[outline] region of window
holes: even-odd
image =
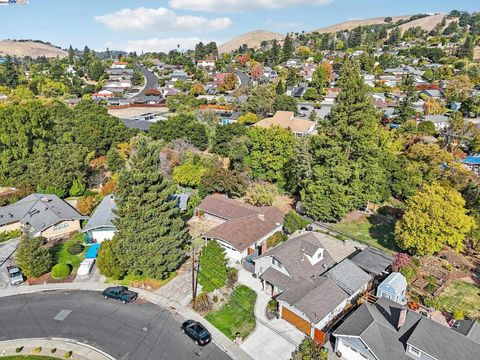
[[[420,357],[421,353],[420,349],[417,348],[411,345],[409,345],[409,352],[413,354],[418,357]]]
[[[53,227],[53,231],[56,231],[67,228],[69,227],[69,223],[67,222],[63,222],[58,224],[54,226]]]

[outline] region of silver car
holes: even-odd
[[[9,276],[9,280],[12,286],[13,285],[17,285],[23,283],[24,281],[23,275],[20,269],[16,266],[7,266],[7,271]]]

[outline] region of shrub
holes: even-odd
[[[52,278],[57,279],[64,279],[70,275],[71,269],[70,265],[61,263],[59,263],[54,266],[51,272],[51,274]]]
[[[74,196],[74,197],[83,195],[86,189],[86,187],[84,183],[79,180],[75,179],[73,182],[71,187],[69,191],[70,196]]]
[[[114,179],[110,179],[102,185],[101,192],[101,194],[105,196],[106,195],[114,193],[118,185],[116,180]]]
[[[72,351],[69,351],[64,354],[64,358],[68,359],[72,357]]]
[[[19,353],[23,351],[24,347],[22,345],[21,347],[17,347],[15,350],[16,353]]]
[[[16,238],[21,236],[21,231],[19,230],[11,230],[13,231],[4,232],[0,233],[0,243]]]
[[[208,294],[209,293],[203,292],[197,296],[196,299],[196,304],[195,308],[200,311],[204,312],[208,312],[211,308],[211,304]]]
[[[54,348],[50,350],[53,355],[57,350],[57,348]]]
[[[424,298],[423,301],[424,305],[430,308],[437,309],[438,309],[440,305],[438,299],[434,297],[426,297],[428,298]]]
[[[98,202],[97,196],[91,195],[86,195],[88,196],[84,196],[80,197],[77,201],[77,205],[76,206],[80,213],[84,215],[89,215],[92,211]]]
[[[275,246],[287,240],[287,235],[280,231],[279,231],[275,233],[267,239],[267,247],[270,248]]]
[[[288,212],[285,216],[284,221],[284,228],[287,233],[290,234],[294,233],[295,231],[303,229],[307,227],[310,223],[310,222],[306,220],[300,215],[294,211],[293,210]]]
[[[21,268],[23,273],[28,277],[38,277],[46,273],[51,269],[52,261],[52,257],[48,250],[43,245],[43,239],[39,237],[34,238],[27,233],[25,233],[22,237],[16,253],[16,259],[17,265]]]
[[[228,269],[227,278],[227,285],[229,288],[233,288],[237,282],[238,280],[238,270],[235,268],[230,268]]]
[[[404,266],[399,269],[400,274],[401,273],[406,278],[407,282],[411,282],[410,281],[413,277],[415,274],[415,270],[413,267],[409,266]]]
[[[105,276],[110,278],[117,279],[121,278],[124,273],[122,269],[119,265],[118,257],[114,250],[116,241],[114,237],[114,239],[107,241],[102,242],[98,253],[97,260],[97,266],[101,274]]]
[[[411,262],[411,258],[408,254],[404,253],[398,253],[395,258],[394,262],[392,265],[392,269],[394,272],[398,272],[401,267],[409,266]]]
[[[32,353],[40,353],[42,351],[42,347],[36,347],[32,349]]]
[[[461,309],[455,309],[453,313],[453,318],[456,320],[463,320],[465,318],[464,311]]]
[[[78,243],[74,243],[67,248],[67,252],[72,255],[77,255],[83,252],[84,247],[83,245]]]
[[[216,295],[214,295],[212,299],[213,302],[216,303],[218,302],[218,296]]]
[[[217,242],[212,240],[208,242],[206,246],[202,250],[199,261],[200,263],[200,271],[198,275],[198,281],[202,288],[206,292],[211,292],[224,286],[228,278],[228,270],[227,265],[228,261],[225,255],[225,251],[221,245]]]

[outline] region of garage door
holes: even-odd
[[[311,335],[311,328],[310,323],[306,321],[302,318],[284,307],[282,307],[282,318],[298,328],[300,330],[309,336]]]

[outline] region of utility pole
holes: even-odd
[[[193,244],[192,245],[192,258],[191,256],[192,262],[192,306],[195,311],[196,304],[196,300],[195,277],[195,250]]]

